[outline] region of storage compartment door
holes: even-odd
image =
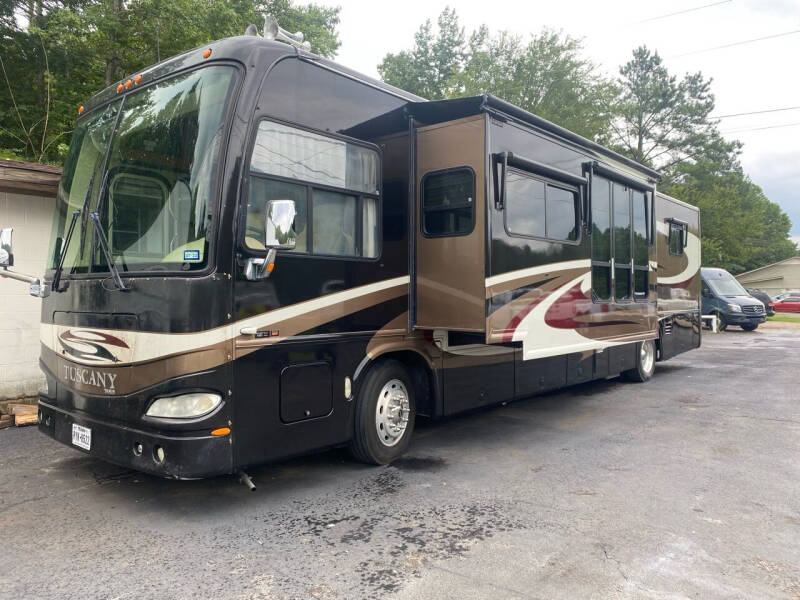
[[[416,272],[416,319],[415,328],[481,332],[485,330],[485,134],[485,114],[417,129],[417,239],[415,260]]]

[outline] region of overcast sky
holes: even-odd
[[[506,0],[499,2],[478,2],[427,0],[405,0],[397,5],[373,0],[337,0],[342,7],[339,31],[342,43],[337,61],[377,78],[377,65],[386,53],[411,48],[414,34],[425,18],[434,21],[445,6],[454,6],[467,32],[485,22],[492,31],[505,30],[527,36],[547,26],[583,39],[585,52],[608,75],[617,75],[618,67],[629,59],[633,48],[644,43],[659,52],[672,74],[700,71],[713,78],[712,89],[716,97],[716,115],[723,115],[800,106],[800,33],[742,45],[683,56],[679,55],[748,40],[800,30],[800,0],[674,0],[662,2],[624,0],[592,1],[560,0],[555,2]],[[720,128],[722,132],[778,126],[782,127],[725,134],[745,143],[741,160],[746,173],[793,219],[792,236],[800,237],[800,110],[785,111],[723,119]],[[714,6],[663,18],[653,18],[720,2]]]

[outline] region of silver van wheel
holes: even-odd
[[[398,379],[390,379],[381,389],[378,396],[375,412],[375,424],[379,440],[384,446],[391,447],[398,443],[407,429],[410,412],[409,394],[403,382]]]

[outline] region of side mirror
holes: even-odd
[[[267,249],[284,250],[290,250],[295,248],[296,244],[296,234],[294,230],[294,222],[296,215],[296,209],[294,200],[271,200],[266,203],[265,218],[265,245]]]
[[[264,212],[265,218],[264,226],[265,238],[264,244],[267,250],[267,258],[248,258],[244,265],[244,275],[247,280],[254,281],[267,279],[274,269],[277,250],[290,250],[296,247],[296,234],[294,228],[294,222],[296,215],[296,208],[293,200],[281,199],[279,200],[271,200],[266,203]]]
[[[12,238],[13,228],[5,228],[0,231],[0,267],[9,267],[14,265],[12,246]]]

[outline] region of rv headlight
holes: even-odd
[[[742,310],[741,306],[734,304],[728,304],[727,306],[730,311],[735,312],[742,312]]]
[[[175,418],[193,418],[202,416],[212,411],[221,403],[222,399],[220,395],[206,392],[198,392],[169,397],[158,398],[151,404],[145,415],[152,417]]]

